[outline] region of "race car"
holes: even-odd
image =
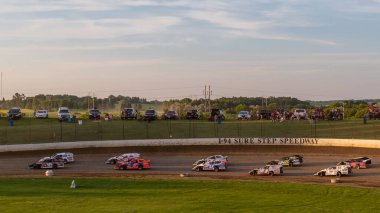
[[[201,161],[197,161],[200,163],[196,165],[191,169],[194,171],[213,171],[217,172],[226,170],[228,168],[220,161],[207,161],[203,162]]]
[[[267,165],[279,165],[292,167],[295,166],[301,166],[303,161],[303,159],[302,157],[298,155],[293,155],[295,156],[285,157],[284,157],[280,160],[271,161],[266,164]]]
[[[283,169],[282,165],[266,165],[265,167],[261,168],[257,168],[250,171],[249,174],[252,176],[273,176],[277,175],[278,176],[283,174]]]
[[[218,155],[212,155],[214,156],[210,156],[205,159],[207,161],[220,161],[225,164],[228,164],[228,156]]]
[[[58,160],[63,160],[65,164],[66,163],[73,163],[75,162],[74,155],[74,154],[69,152],[65,152],[63,153],[57,153],[51,156],[51,158]]]
[[[351,161],[342,161],[344,162],[340,162],[336,165],[338,166],[342,165],[346,165],[350,167],[351,168],[356,168],[358,169],[367,168],[367,164],[365,162]]]
[[[351,167],[350,167],[346,165],[340,165],[338,166],[330,167],[322,170],[314,174],[316,176],[321,176],[319,177],[328,176],[335,176],[339,177],[344,176],[351,175],[352,173]]]
[[[132,159],[128,161],[122,160],[117,161],[116,166],[115,164],[114,170],[138,170],[149,169],[151,168],[150,163],[152,161],[138,158],[136,159]]]
[[[351,161],[359,162],[363,162],[367,164],[367,165],[372,163],[371,162],[372,159],[367,157],[358,157],[356,158],[351,159]]]
[[[110,158],[105,161],[106,164],[116,164],[118,160],[119,161],[121,160],[128,161],[132,159],[139,158],[140,158],[140,154],[138,153],[126,153],[116,156],[114,156]]]
[[[63,160],[59,160],[49,157],[45,157],[41,159],[34,163],[29,165],[29,168],[34,169],[51,169],[64,168],[64,162]]]

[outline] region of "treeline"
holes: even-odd
[[[221,98],[212,100],[211,103],[212,108],[216,108],[221,109],[226,111],[226,113],[235,114],[243,110],[251,110],[254,108],[259,108],[271,110],[285,109],[302,108],[310,108],[311,106],[308,102],[299,100],[295,98],[289,97],[270,97],[266,98],[260,97],[233,97],[229,98],[223,97]],[[184,104],[187,108],[191,107],[195,107],[205,111],[205,100],[203,99],[192,100],[188,98],[184,98],[186,99],[165,101],[164,105],[166,109],[182,107],[182,109]]]
[[[139,110],[144,109],[142,105],[147,104],[154,107],[160,105],[163,110],[175,110],[184,114],[189,108],[194,108],[207,112],[205,99],[190,99],[188,98],[164,101],[148,101],[144,98],[118,95],[118,96],[111,95],[106,98],[99,98],[87,96],[81,97],[70,95],[37,95],[33,97],[27,97],[23,94],[17,93],[9,100],[4,100],[0,101],[0,109],[8,109],[12,107],[19,107],[25,109],[46,109],[52,111],[56,110],[62,106],[66,106],[71,109],[84,110],[95,107],[102,110],[119,110],[126,107],[133,107]],[[298,108],[310,110],[317,108],[322,108],[326,114],[333,109],[341,108],[345,114],[345,118],[359,118],[368,112],[368,105],[375,105],[375,103],[362,100],[357,101],[353,100],[349,100],[330,102],[325,105],[316,105],[315,102],[303,101],[290,97],[270,97],[266,98],[260,97],[233,97],[229,98],[223,97],[211,101],[211,107],[221,109],[230,114],[235,114],[243,110],[254,111],[262,109],[273,110],[292,110]]]
[[[106,110],[124,107],[131,107],[133,103],[136,106],[149,103],[146,99],[137,97],[120,96],[115,96],[111,95],[106,98],[99,98],[87,96],[83,97],[80,97],[72,95],[37,95],[33,97],[27,97],[23,94],[16,93],[11,100],[4,100],[0,102],[0,109],[8,109],[12,107],[19,107],[25,109],[39,109],[56,110],[63,105],[72,109],[81,109],[86,110],[94,107],[104,109]]]

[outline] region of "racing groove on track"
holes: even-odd
[[[215,179],[260,180],[283,182],[328,183],[329,183],[331,178],[327,177],[322,178],[313,176],[313,173],[327,167],[335,165],[337,162],[360,156],[367,156],[372,158],[372,165],[367,169],[353,170],[355,174],[351,177],[342,177],[343,184],[347,185],[369,187],[380,187],[380,163],[380,150],[374,149],[343,148],[329,147],[300,147],[278,146],[178,146],[174,147],[131,147],[109,148],[98,148],[71,150],[44,151],[9,153],[0,153],[0,167],[2,171],[0,176],[7,177],[13,176],[22,177],[42,177],[45,170],[30,170],[27,166],[42,157],[47,156],[59,151],[72,151],[75,155],[76,163],[72,164],[68,164],[66,168],[55,170],[56,176],[79,177],[125,177],[127,176],[169,178],[179,178],[179,173],[189,173],[192,178],[211,178]],[[283,156],[299,154],[304,156],[304,166],[284,169],[284,176],[280,177],[252,177],[248,175],[249,170],[254,168],[263,166],[268,161],[279,159]],[[140,152],[143,158],[152,160],[152,169],[141,171],[114,171],[113,166],[104,164],[104,162],[108,157],[125,152]],[[227,171],[218,173],[212,172],[191,172],[192,163],[197,160],[214,154],[221,154],[229,156],[230,164]]]

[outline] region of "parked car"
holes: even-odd
[[[272,112],[269,110],[259,110],[258,112],[257,110],[257,114],[256,116],[258,120],[271,120],[272,116]]]
[[[305,121],[308,117],[308,115],[306,109],[296,109],[293,114],[293,119],[297,119],[299,120],[304,119]]]
[[[251,118],[250,112],[248,111],[240,111],[237,118],[239,120],[250,120]]]
[[[66,107],[60,107],[58,110],[58,118],[60,121],[64,121],[68,120],[71,116],[68,108]]]
[[[269,176],[282,175],[283,173],[283,167],[280,165],[266,165],[265,167],[259,168],[254,169],[249,172],[250,175],[255,176]]]
[[[222,120],[225,120],[225,116],[222,110],[218,109],[211,109],[211,111],[209,119],[211,121],[217,120],[215,119],[219,118]]]
[[[143,159],[137,158],[139,159],[132,159],[128,161],[126,161],[122,160],[117,162],[114,168],[114,170],[137,170],[150,169],[151,167],[150,162],[152,161]]]
[[[29,165],[29,168],[34,169],[51,169],[64,168],[64,164],[63,160],[60,160],[54,159],[50,157],[45,157],[34,163]]]
[[[22,114],[21,109],[17,107],[14,107],[9,110],[7,115],[8,119],[15,120],[21,119],[22,118]]]
[[[191,109],[187,112],[186,117],[188,119],[200,119],[201,117],[201,115],[199,111],[195,109]]]
[[[110,158],[105,161],[106,164],[116,164],[118,160],[119,161],[122,160],[126,161],[137,158],[140,158],[140,154],[138,153],[126,153],[122,154],[119,155],[115,156],[114,156]]]
[[[352,172],[351,167],[350,167],[346,165],[340,165],[338,166],[330,167],[322,170],[314,174],[316,176],[321,176],[319,177],[328,176],[339,176],[337,177],[346,176],[352,174]]]
[[[146,121],[157,120],[157,112],[153,109],[149,109],[145,111],[142,118],[145,122]]]
[[[193,167],[192,170],[195,171],[213,171],[217,172],[226,170],[228,168],[220,161],[207,161],[203,162],[199,161],[199,164]]]
[[[97,109],[91,109],[90,111],[89,109],[88,116],[90,120],[100,120],[101,118],[101,112]]]
[[[64,163],[73,163],[75,162],[74,155],[73,153],[69,152],[65,152],[61,153],[57,153],[51,156],[52,159],[59,160],[63,160]]]
[[[138,116],[138,114],[137,110],[136,110],[133,108],[125,108],[121,110],[121,119],[124,120],[130,119],[134,119],[136,120]]]
[[[164,114],[164,119],[167,120],[175,120],[179,119],[179,117],[176,111],[169,111]]]
[[[35,118],[39,119],[37,118],[43,118],[47,119],[48,117],[48,111],[46,110],[37,110],[35,114]]]

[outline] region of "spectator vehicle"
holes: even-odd
[[[340,108],[335,108],[337,109],[333,109],[329,111],[328,116],[328,120],[343,120],[344,116],[343,114],[343,110]]]
[[[121,119],[123,120],[134,119],[136,120],[138,116],[138,114],[137,110],[136,110],[133,108],[125,108],[121,110]]]
[[[61,153],[57,153],[51,156],[51,158],[57,160],[61,160],[65,163],[73,163],[75,162],[74,155],[73,153],[69,152],[65,152]]]
[[[34,169],[51,169],[64,168],[64,164],[63,160],[60,160],[54,159],[50,157],[45,157],[34,163],[29,165],[29,168]]]
[[[105,161],[106,164],[116,164],[118,160],[119,161],[123,160],[124,161],[128,161],[132,159],[139,158],[140,158],[140,154],[138,153],[125,153],[123,154],[119,154],[121,155],[114,156],[110,158]]]
[[[272,112],[269,110],[260,110],[256,112],[258,113],[257,114],[256,116],[258,120],[271,120]]]
[[[64,121],[68,120],[71,116],[68,108],[66,107],[60,107],[58,110],[58,117],[59,121]]]
[[[188,111],[186,115],[186,118],[189,119],[200,119],[201,115],[199,111],[195,109],[192,109]]]
[[[8,119],[15,120],[21,119],[22,118],[22,114],[21,109],[17,107],[14,107],[9,110],[7,115]]]
[[[293,119],[297,119],[299,120],[304,119],[304,120],[308,119],[308,115],[306,109],[296,109],[293,114]]]
[[[250,171],[249,174],[252,176],[273,176],[277,175],[278,176],[283,174],[283,167],[280,165],[266,165],[265,167],[261,168],[257,168]]]
[[[153,109],[149,109],[145,111],[143,115],[142,120],[146,121],[157,120],[157,112]]]
[[[248,111],[240,111],[238,115],[238,118],[236,119],[241,120],[250,120],[251,118],[250,112]]]
[[[368,111],[369,111],[367,115],[368,119],[380,119],[380,108],[378,107],[372,106],[368,106]]]
[[[167,120],[175,120],[179,119],[179,117],[176,111],[169,111],[164,114],[164,119]]]
[[[213,171],[217,172],[226,170],[228,168],[220,161],[204,161],[206,162],[199,161],[199,164],[198,164],[191,169],[194,171]]]
[[[36,110],[35,117],[35,118],[40,119],[38,118],[43,118],[47,119],[48,117],[48,111],[46,110],[38,110],[37,112]]]
[[[89,119],[92,120],[100,120],[101,118],[101,112],[97,109],[91,109],[88,113]]]
[[[339,166],[330,167],[322,170],[314,174],[316,176],[321,176],[319,177],[328,176],[338,176],[336,177],[346,176],[352,174],[352,171],[350,166],[344,165],[337,165]]]
[[[150,169],[151,167],[150,162],[152,161],[143,159],[137,158],[126,161],[124,160],[122,160],[118,161],[115,166],[114,169],[115,170],[137,170]]]
[[[218,109],[211,109],[211,111],[209,119],[210,121],[214,121],[218,118],[222,119],[220,120],[225,120],[225,116],[222,110]]]

